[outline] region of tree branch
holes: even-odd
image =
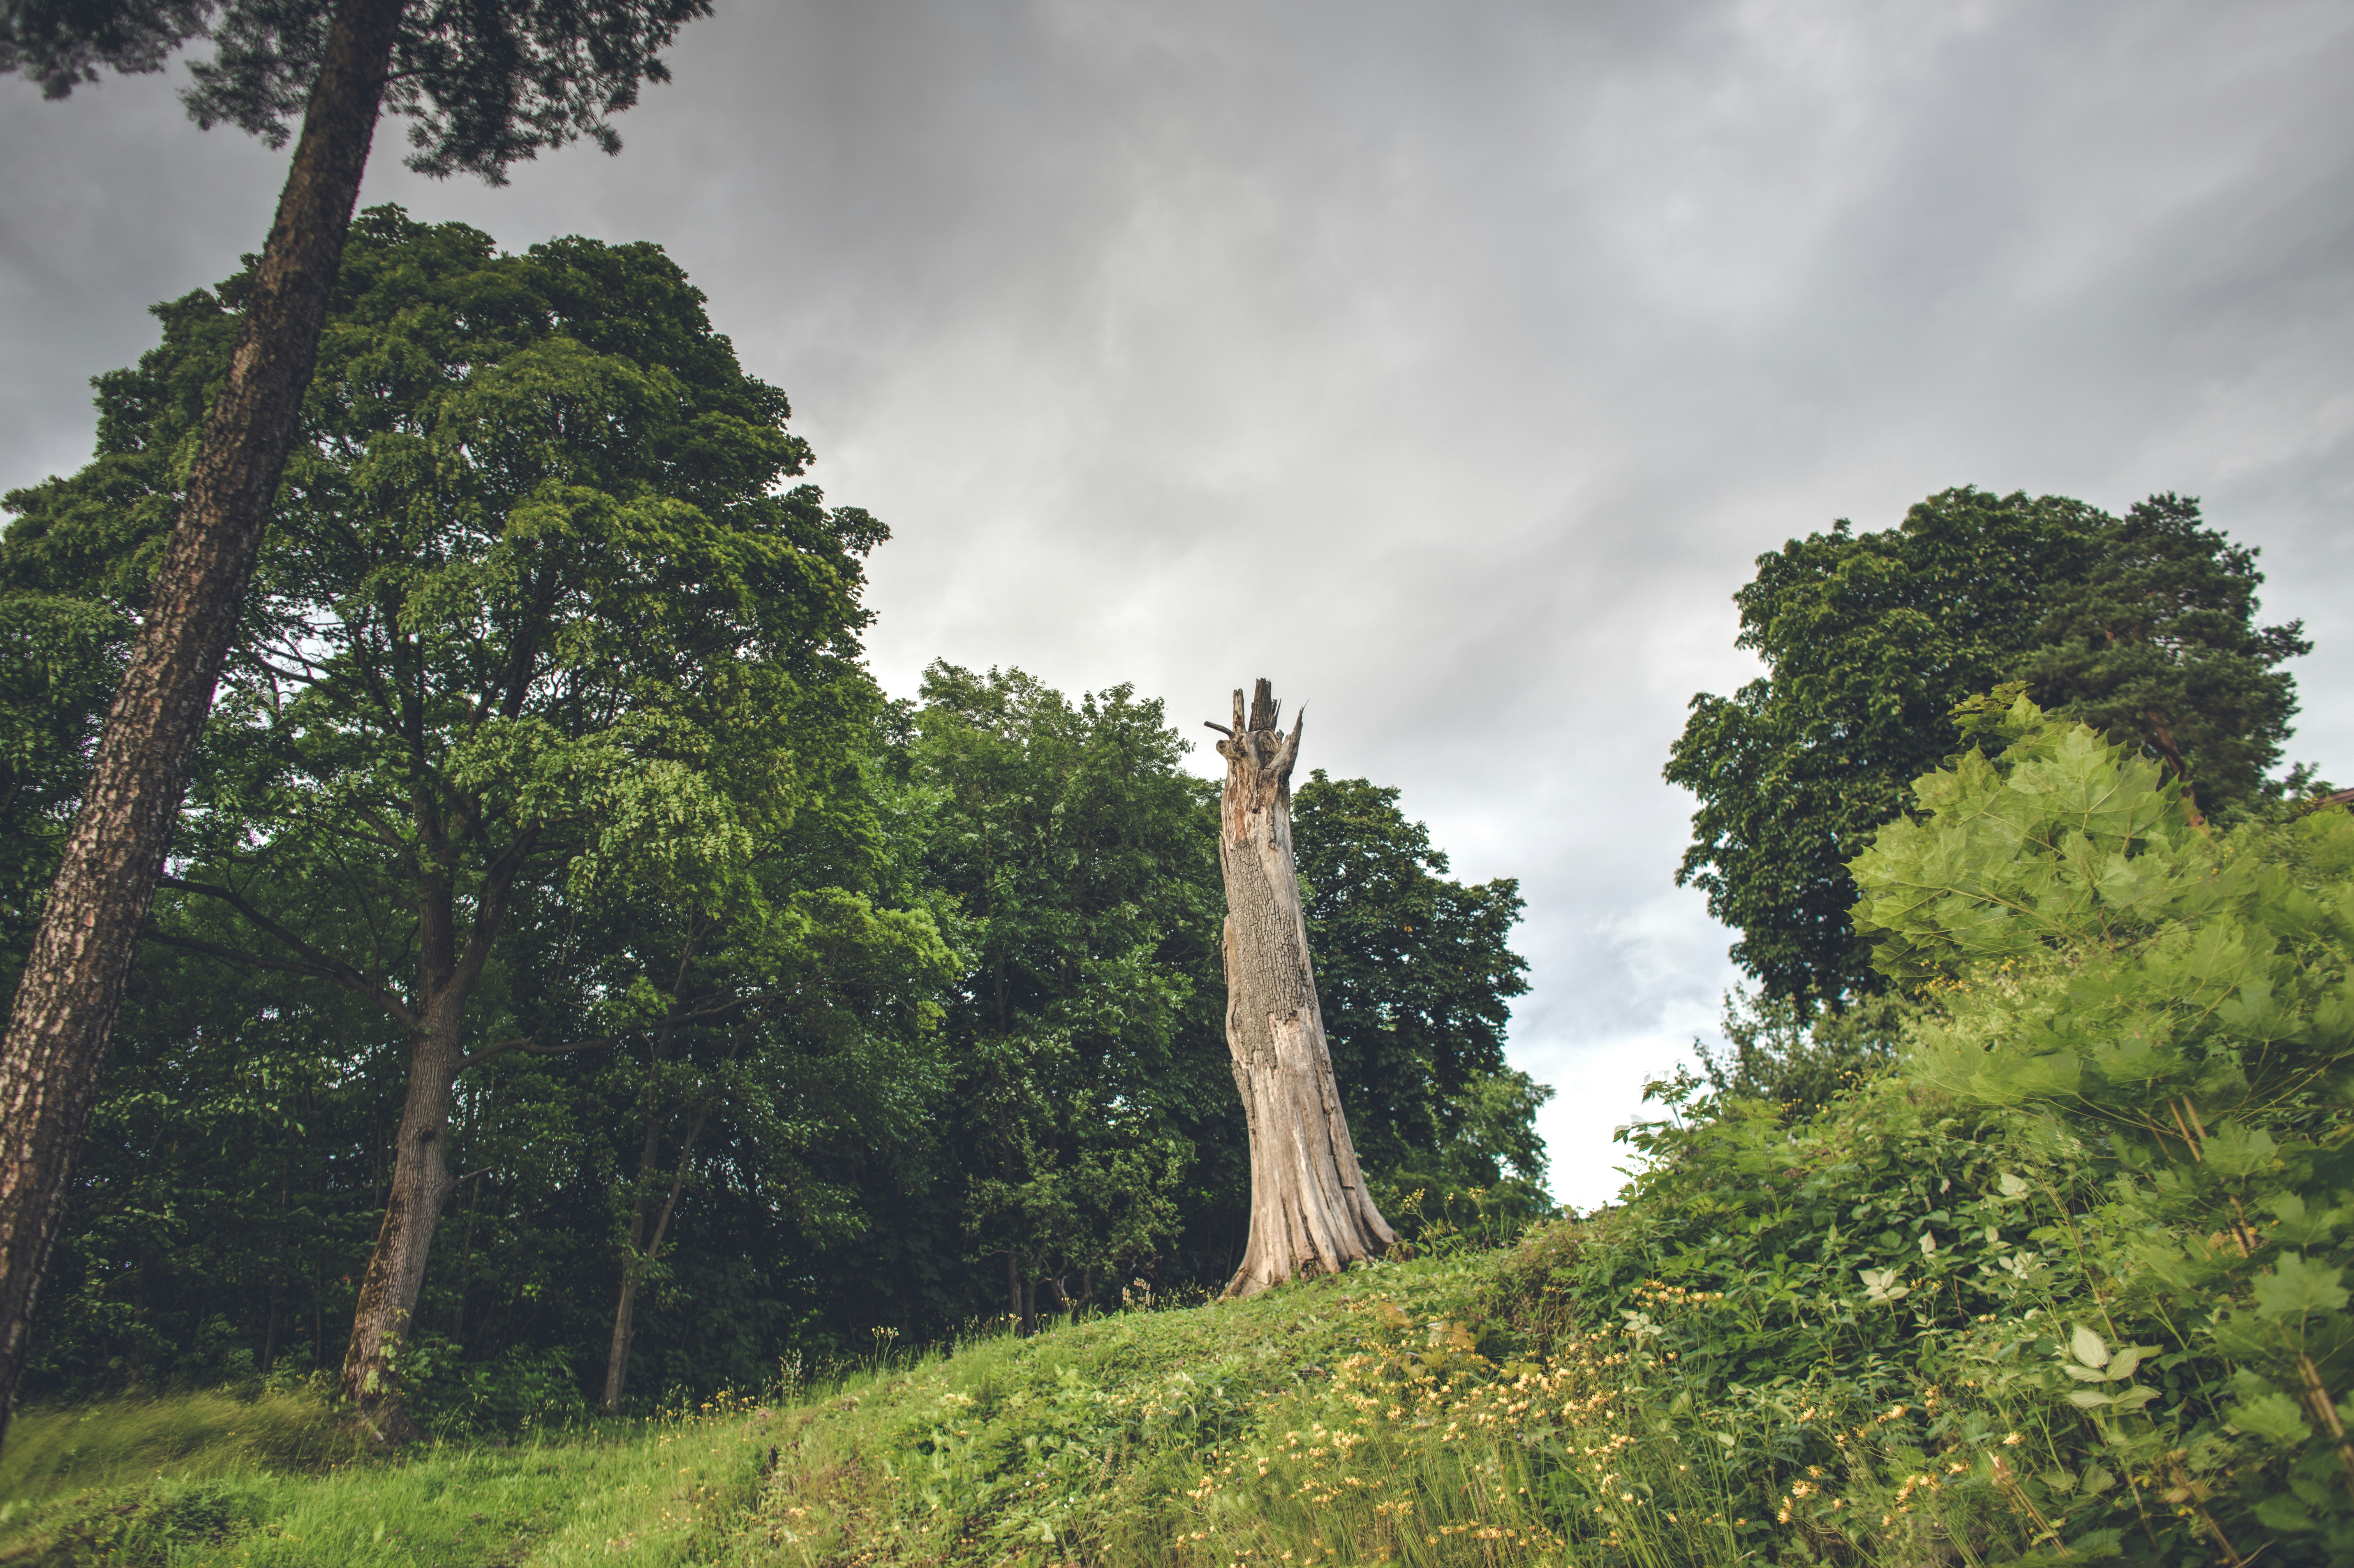
[[[358,969],[317,949],[260,911],[232,888],[165,876],[159,878],[159,885],[211,897],[228,906],[252,926],[285,945],[302,959],[301,963],[277,959],[168,933],[151,927],[151,935],[167,944],[204,952],[236,962],[323,979],[379,1002],[405,1027],[415,1030],[422,1026],[404,1003]]]
[[[633,1032],[622,1031],[561,1044],[539,1044],[530,1037],[517,1037],[487,1044],[462,1059],[457,1071],[461,1072],[500,1055],[514,1053],[546,1056],[552,1056],[606,1046]]]
[[[619,1031],[558,1045],[544,1045],[534,1043],[531,1037],[518,1037],[488,1044],[462,1059],[457,1070],[461,1072],[503,1054],[517,1052],[537,1055],[558,1055],[577,1051],[602,1047],[639,1032],[637,1028]],[[713,1019],[752,1004],[790,993],[781,991],[737,998],[707,1009],[674,1015],[662,1022],[673,1026]]]

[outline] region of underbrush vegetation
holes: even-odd
[[[996,1327],[943,1353],[887,1354],[855,1374],[632,1425],[544,1430],[506,1449],[451,1443],[355,1463],[316,1406],[117,1405],[21,1416],[0,1479],[33,1494],[0,1522],[0,1561],[214,1563],[1133,1564],[1189,1568],[1323,1564],[2035,1564],[2100,1562],[2296,1568],[2354,1561],[2354,1328],[2344,1276],[2354,1209],[2347,1058],[2354,1050],[2354,819],[2336,809],[2219,832],[2193,821],[2155,768],[2020,702],[1974,713],[1988,749],[1921,782],[1921,817],[1891,826],[1855,867],[1885,968],[1904,991],[1886,1058],[1840,1092],[1766,1101],[1687,1076],[1660,1087],[1663,1118],[1630,1131],[1643,1167],[1615,1210],[1541,1224],[1500,1247],[1480,1198],[1444,1194],[1418,1214],[1423,1252],[1225,1304],[1137,1308],[1015,1339]]]
[[[1621,1210],[1527,1247],[1505,1269],[1510,1316],[1547,1345],[1610,1335],[1629,1399],[1646,1406],[1623,1455],[1578,1455],[1587,1471],[1620,1476],[1619,1509],[1661,1519],[1667,1457],[1715,1444],[1737,1537],[1770,1561],[2327,1563],[2354,1561],[2354,1330],[2344,1280],[2354,1196],[2348,1061],[2354,1053],[2354,820],[2336,809],[2218,833],[2193,821],[2155,767],[2020,702],[1978,705],[1970,721],[1995,746],[1920,782],[1921,818],[1892,824],[1854,864],[1882,967],[1915,998],[1893,1066],[1814,1110],[1705,1095],[1690,1077],[1663,1087],[1670,1117],[1635,1134],[1650,1160]],[[1609,1557],[1647,1560],[1626,1515]],[[1734,1554],[1667,1549],[1660,1560],[1725,1560]]]
[[[1647,1164],[1617,1210],[1535,1230],[1516,1248],[1378,1267],[1170,1320],[1131,1319],[965,1356],[894,1385],[880,1406],[819,1417],[769,1489],[747,1559],[766,1562],[1449,1563],[2331,1563],[2354,1560],[2354,1330],[2343,1276],[2354,1205],[2347,1066],[2354,1047],[2354,821],[2337,809],[2218,832],[2193,820],[2156,768],[2022,702],[1978,705],[1970,724],[1987,748],[1920,782],[1921,817],[1892,825],[1855,867],[1883,966],[1911,998],[1889,1065],[1814,1107],[1709,1095],[1691,1078],[1663,1087],[1668,1118],[1633,1133]]]

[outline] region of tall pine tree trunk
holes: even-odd
[[[1228,763],[1221,803],[1220,859],[1228,904],[1224,946],[1228,994],[1227,1035],[1235,1077],[1246,1108],[1251,1157],[1252,1186],[1249,1234],[1244,1259],[1224,1294],[1246,1297],[1291,1277],[1333,1272],[1393,1247],[1397,1239],[1367,1194],[1341,1106],[1320,1015],[1290,839],[1288,780],[1298,754],[1302,723],[1284,736],[1267,680],[1260,679],[1246,715],[1241,690],[1234,694],[1234,726],[1216,747]]]
[[[403,0],[347,0],[339,7],[225,385],[209,416],[174,532],[20,981],[0,1052],[0,1438],[5,1438],[40,1283],[96,1093],[98,1073],[226,652],[233,634],[307,387],[388,69]]]

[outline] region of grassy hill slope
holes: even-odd
[[[1509,1359],[1508,1335],[1476,1316],[1497,1275],[1494,1254],[1371,1267],[1235,1304],[1132,1313],[1060,1327],[1027,1341],[999,1337],[853,1375],[797,1404],[726,1402],[651,1425],[538,1435],[504,1447],[445,1443],[372,1460],[316,1404],[281,1394],[246,1403],[215,1393],[25,1412],[0,1464],[0,1562],[169,1562],[176,1564],[966,1562],[1159,1562],[1460,1560],[1439,1545],[1474,1537],[1500,1557],[1520,1561],[1553,1542],[1521,1443],[1557,1430],[1546,1372]]]
[[[1879,1554],[1839,1510],[1776,1520],[1776,1499],[1805,1475],[1805,1444],[1842,1396],[1836,1378],[1803,1378],[1727,1400],[1695,1400],[1664,1325],[1705,1319],[1718,1303],[1671,1286],[1638,1288],[1648,1311],[1585,1330],[1563,1307],[1565,1285],[1606,1251],[1607,1221],[1538,1231],[1518,1248],[1373,1266],[1233,1304],[1128,1313],[867,1370],[794,1402],[724,1403],[649,1425],[537,1435],[506,1446],[443,1444],[371,1460],[317,1406],[283,1395],[245,1404],[217,1393],[27,1412],[0,1467],[0,1563],[564,1564],[1724,1563]],[[1918,1421],[1866,1417],[1845,1488],[1886,1499],[1922,1464]],[[2008,1514],[1981,1465],[1978,1500]],[[2002,1535],[2020,1546],[2033,1528],[2022,1514]]]

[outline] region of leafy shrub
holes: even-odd
[[[2210,837],[2154,767],[2082,727],[2052,723],[2024,700],[1987,722],[2012,742],[1998,764],[1973,757],[1922,783],[1926,821],[1893,824],[1857,863],[1861,918],[1889,934],[1875,959],[1889,975],[1942,995],[1939,1015],[1917,1031],[1907,1075],[1956,1104],[2040,1121],[2100,1194],[2079,1224],[2080,1319],[2109,1328],[2108,1343],[2147,1343],[2152,1393],[2116,1390],[2089,1329],[2080,1354],[2061,1362],[2087,1438],[2171,1508],[2176,1536],[2233,1561],[2266,1545],[2276,1563],[2354,1558],[2354,1326],[2343,1281],[2354,1214],[2354,818],[2338,809]]]
[[[1691,1076],[1691,1089],[1704,1087],[1720,1100],[1760,1099],[1795,1114],[1813,1113],[1893,1064],[1902,1030],[1913,1012],[1901,999],[1886,995],[1856,999],[1839,1013],[1809,1012],[1802,1000],[1759,992],[1728,993],[1721,1025],[1726,1043],[1722,1048],[1697,1038],[1693,1044],[1702,1071]]]
[[[1923,817],[1892,824],[1856,863],[1860,927],[1881,936],[1877,962],[1917,999],[1896,1067],[1808,1113],[1717,1094],[1693,1076],[1664,1087],[1668,1117],[1632,1134],[1652,1160],[1623,1207],[1551,1242],[1543,1266],[1507,1266],[1503,1309],[1552,1345],[1614,1331],[1659,1380],[1723,1437],[1736,1510],[1770,1510],[1780,1555],[1873,1560],[1959,1551],[1967,1556],[2319,1564],[2354,1560],[2354,1332],[2344,1274],[2354,1207],[2349,1058],[2354,1055],[2354,821],[2338,810],[2210,835],[2153,765],[2022,703],[1977,717],[2006,745],[1994,760],[1972,753],[1918,784]]]
[[[533,1427],[560,1426],[586,1417],[589,1411],[567,1352],[559,1349],[535,1351],[519,1345],[494,1358],[464,1358],[457,1342],[439,1334],[421,1334],[400,1350],[398,1370],[407,1389],[411,1413],[428,1430],[445,1436],[513,1434]]]

